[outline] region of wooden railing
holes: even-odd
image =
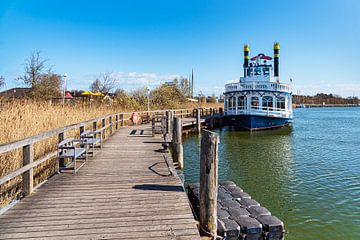
[[[93,131],[103,131],[102,136],[104,140],[108,138],[117,130],[128,123],[133,112],[122,112],[108,115],[96,118],[49,131],[33,136],[24,139],[11,142],[10,143],[0,144],[0,154],[4,154],[22,148],[23,166],[5,175],[0,178],[0,186],[14,178],[22,175],[22,196],[25,197],[33,192],[34,184],[34,168],[47,161],[57,156],[57,151],[51,152],[35,160],[34,157],[34,145],[41,141],[57,136],[59,142],[63,141],[66,137],[66,133],[70,131],[77,130],[81,133],[87,128],[91,127]],[[173,111],[174,115],[181,118],[190,117],[196,117],[194,109],[175,109]],[[136,113],[141,116],[146,116],[160,114],[165,114],[165,112],[170,110],[158,110],[156,111],[141,111]],[[98,124],[102,127],[98,129]],[[204,109],[204,113],[208,111]]]

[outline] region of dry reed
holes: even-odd
[[[22,139],[44,132],[72,124],[78,123],[98,117],[113,113],[125,111],[129,111],[128,109],[124,109],[120,106],[116,106],[98,103],[91,106],[85,106],[81,104],[50,105],[49,102],[38,102],[31,100],[8,100],[0,99],[0,144],[6,143]],[[0,178],[22,166],[22,150],[19,149],[0,155]],[[17,177],[0,186],[0,208],[8,203],[13,199],[20,196],[21,192],[21,177]],[[47,161],[34,169],[34,173],[35,185],[41,182],[55,173],[56,161],[53,159]],[[49,152],[54,151],[56,147],[57,137],[55,136],[34,144],[34,158],[35,160]],[[186,104],[182,104],[182,108],[187,108],[198,107],[198,103],[190,103]],[[67,133],[67,137],[72,136],[76,136],[76,131],[71,131]],[[216,107],[216,104],[202,104],[202,107]]]

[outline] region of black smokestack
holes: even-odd
[[[244,66],[243,64],[244,70],[244,77],[246,77],[246,71],[245,67],[246,69],[249,65],[249,47],[246,43],[244,46]]]
[[[280,47],[278,42],[275,42],[274,45],[274,75],[275,77],[279,77],[279,53]]]

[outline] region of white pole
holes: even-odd
[[[64,77],[64,81],[63,96],[62,103],[64,106],[65,102],[65,98],[66,90],[67,78],[67,74],[66,72],[63,76]]]
[[[147,87],[147,93],[148,107],[148,115],[150,111],[150,100],[149,102],[150,98],[149,100],[150,96],[150,87]]]

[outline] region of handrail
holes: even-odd
[[[130,114],[130,115],[134,112],[119,112],[121,113],[110,114],[103,116],[95,118],[82,122],[69,125],[59,128],[38,134],[24,139],[18,140],[13,141],[8,143],[0,144],[0,154],[11,151],[24,146],[32,144],[50,137],[60,133],[75,129],[99,120],[106,119],[109,117],[113,117],[117,115],[123,114],[126,115]],[[164,112],[168,110],[156,110],[152,111],[141,111],[135,112],[139,114],[144,113],[149,113]],[[184,110],[190,110],[188,109],[174,109],[176,110],[171,110],[176,112]]]
[[[23,175],[24,195],[31,194],[33,186],[33,173],[29,172],[35,167],[57,155],[57,151],[48,153],[36,160],[33,159],[33,152],[34,144],[45,139],[58,135],[59,137],[59,141],[63,140],[64,133],[70,130],[79,129],[83,132],[85,126],[93,123],[94,130],[99,131],[106,131],[109,127],[110,131],[110,136],[113,132],[113,125],[117,131],[118,125],[120,122],[122,127],[124,121],[131,118],[124,118],[124,115],[130,115],[135,112],[121,112],[119,113],[110,114],[85,121],[69,125],[42,133],[23,139],[7,143],[0,144],[0,154],[12,151],[19,148],[23,148],[24,153],[23,154],[24,165],[21,167],[0,178],[0,185],[1,185],[18,176]],[[181,116],[193,113],[193,109],[170,109],[166,110],[140,111],[136,112],[137,114],[164,113],[167,111],[179,112]],[[96,127],[99,121],[102,121],[101,129]],[[111,119],[107,125],[106,123],[107,119]],[[105,139],[107,137],[103,135]]]

